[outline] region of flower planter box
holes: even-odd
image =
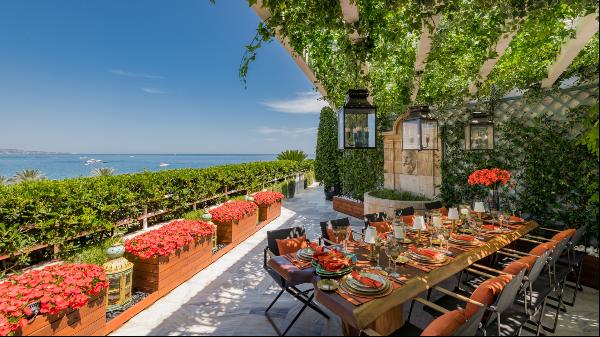
[[[280,216],[281,212],[282,202],[280,201],[272,204],[268,206],[264,205],[259,205],[258,217],[258,221],[264,225],[269,223],[275,219]]]
[[[168,256],[162,257],[156,257],[149,259],[141,259],[131,254],[127,254],[128,260],[134,263],[133,278],[133,288],[149,293],[156,292],[161,296],[167,293],[187,280],[210,264],[212,255],[212,247],[211,238],[207,237],[197,242],[188,245]]]
[[[58,315],[38,315],[32,322],[14,333],[18,336],[50,336],[54,335],[71,336],[80,336],[93,335],[100,336],[105,334],[106,316],[105,317],[106,307],[105,291],[104,290],[99,294],[90,299],[87,305],[78,309],[70,309]]]
[[[350,200],[343,198],[337,197],[333,197],[333,209],[336,211],[362,220],[364,217],[364,203]]]
[[[225,244],[238,243],[244,240],[253,234],[254,234],[257,229],[258,219],[257,211],[254,212],[236,222],[237,221],[228,221],[224,222],[218,221],[213,221],[217,227],[217,240],[219,244]]]

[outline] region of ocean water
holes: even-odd
[[[92,169],[102,167],[110,167],[116,170],[115,174],[119,174],[139,172],[146,170],[155,171],[182,168],[203,168],[212,166],[259,161],[270,161],[276,158],[275,154],[238,155],[200,154],[185,154],[181,155],[171,154],[59,154],[25,155],[9,154],[11,155],[0,155],[0,176],[9,177],[24,169],[38,169],[49,179],[59,179],[83,176],[90,176]],[[102,161],[86,165],[86,161],[92,159]]]

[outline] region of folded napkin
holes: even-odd
[[[510,216],[509,219],[509,221],[516,222],[524,222],[524,219],[520,217],[514,216]]]
[[[455,239],[461,241],[471,242],[475,240],[475,237],[470,235],[458,235],[454,236]]]
[[[441,257],[442,253],[434,250],[424,248],[420,249],[414,246],[409,249],[413,252],[420,255],[425,256],[433,260],[436,260]]]
[[[336,250],[325,251],[321,248],[313,254],[313,259],[319,264],[327,271],[336,272],[341,270],[351,265],[350,260],[344,256],[344,254]]]
[[[382,287],[384,285],[380,282],[365,276],[360,275],[357,271],[353,271],[351,275],[354,279],[363,285],[367,286],[368,287],[375,288],[377,289]]]
[[[496,231],[500,228],[493,225],[484,225],[483,224],[482,229],[489,231]]]

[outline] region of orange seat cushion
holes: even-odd
[[[576,230],[574,229],[566,229],[568,230],[564,230],[556,234],[552,237],[552,240],[559,241],[560,241],[566,238],[571,238],[574,234],[575,236]]]
[[[284,255],[294,253],[303,248],[307,248],[308,244],[306,240],[306,235],[295,238],[283,239],[276,239],[277,247],[278,245],[279,255]]]
[[[393,231],[393,228],[389,222],[370,222],[369,225],[375,227],[377,231],[377,233],[387,233]]]
[[[448,216],[448,209],[445,207],[443,207],[437,210],[441,213],[442,216]]]
[[[528,269],[529,271],[529,266],[526,264],[517,260],[511,263],[505,267],[502,271],[504,272],[512,275],[516,275],[521,272],[522,269]]]
[[[513,276],[511,275],[501,275],[496,277],[489,279],[480,284],[475,291],[471,294],[470,299],[483,304],[487,306],[493,305],[497,298],[501,293],[504,288],[511,280]],[[474,304],[466,303],[464,315],[468,318],[472,317],[478,311],[480,307]]]
[[[414,218],[414,215],[409,215],[405,216],[401,216],[401,221],[412,227]]]
[[[327,232],[327,239],[335,243],[341,243],[345,238],[345,236],[342,236],[336,237],[336,234],[334,230],[328,227]],[[354,241],[353,234],[350,228],[351,227],[346,227],[346,233],[347,235],[349,231],[349,241]]]
[[[463,310],[457,309],[443,315],[439,317],[434,320],[425,328],[421,334],[421,336],[447,336],[451,335],[459,328],[464,324],[465,324],[467,319],[464,314]]]
[[[533,255],[539,256],[543,255],[546,251],[554,249],[554,248],[556,245],[556,243],[550,242],[546,243],[544,243],[540,244],[532,249],[531,249],[529,253]]]

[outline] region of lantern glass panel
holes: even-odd
[[[437,149],[438,131],[438,126],[436,120],[432,120],[423,119],[421,122],[421,149],[433,150]]]
[[[420,136],[420,119],[411,119],[403,121],[403,149],[408,150],[420,150],[419,142]]]
[[[477,150],[494,149],[494,130],[493,125],[489,124],[482,125],[470,125],[470,148],[473,150]]]

